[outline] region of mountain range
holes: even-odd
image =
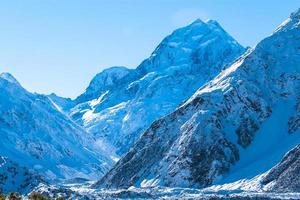
[[[155,50],[148,59],[144,60],[136,69],[128,69],[124,67],[114,67],[107,69],[96,75],[84,93],[74,100],[75,106],[70,109],[69,114],[71,118],[91,133],[97,138],[99,143],[105,144],[105,150],[114,151],[116,158],[126,153],[139,136],[150,126],[153,121],[173,111],[179,104],[190,96],[200,87],[206,82],[214,77],[223,69],[230,65],[236,59],[246,51],[241,45],[222,29],[222,27],[215,21],[211,20],[206,23],[198,19],[188,26],[178,29],[164,39]]]
[[[299,192],[300,184],[299,172],[300,138],[300,10],[297,10],[270,35],[257,44],[254,48],[244,48],[214,20],[204,22],[199,19],[184,27],[176,30],[164,39],[149,57],[134,69],[118,66],[105,69],[94,77],[85,91],[74,100],[58,96],[54,94],[46,95],[28,92],[10,73],[1,73],[0,78],[0,190],[6,193],[13,190],[26,194],[38,187],[37,191],[63,191],[55,188],[63,186],[65,182],[79,183],[65,190],[69,193],[91,192],[100,198],[109,191],[117,191],[121,188],[130,193],[134,188],[143,191],[149,188],[189,188],[201,193],[247,191],[269,193]],[[152,189],[149,193],[143,192],[146,198],[152,195]],[[89,180],[88,186],[78,184]],[[162,192],[155,190],[157,195]]]
[[[61,112],[57,105],[51,99],[44,95],[30,93],[24,89],[16,79],[11,75],[3,72],[0,76],[0,131],[1,137],[0,146],[0,154],[4,164],[0,164],[1,168],[5,167],[9,162],[5,162],[7,159],[20,167],[10,167],[14,174],[21,177],[26,174],[23,169],[24,168],[34,174],[41,174],[46,180],[51,181],[62,179],[71,179],[75,178],[94,179],[104,173],[114,163],[107,154],[102,154],[94,138],[82,128],[74,123],[71,119]],[[6,185],[10,188],[19,181],[11,179],[7,179],[7,172],[0,170],[0,176],[5,180],[10,180],[10,185],[4,182],[0,183]]]
[[[224,70],[216,77],[203,86],[173,112],[155,121],[143,134],[129,151],[96,185],[114,188],[135,186],[140,187],[166,186],[171,187],[196,187],[201,188],[220,183],[225,183],[246,178],[252,178],[257,174],[265,172],[278,162],[288,150],[300,143],[299,122],[299,112],[300,48],[300,25],[299,21],[300,15],[299,11],[294,13],[270,36],[261,41],[254,49],[250,50],[229,67]]]

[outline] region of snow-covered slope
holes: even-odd
[[[222,191],[224,193],[253,193],[257,192],[262,193],[267,193],[271,192],[276,193],[299,193],[300,189],[300,179],[299,175],[300,171],[300,143],[298,145],[288,152],[281,160],[281,161],[269,170],[264,173],[260,174],[253,178],[247,178],[224,184],[217,185],[213,185],[209,187],[202,190],[203,192],[208,193],[217,193]]]
[[[300,175],[299,177],[300,171],[300,145],[297,145],[297,146],[287,153],[287,155],[283,158],[281,162],[270,170],[263,178],[261,182],[264,186],[265,184],[268,189],[269,190],[279,192],[300,192]]]
[[[201,189],[187,188],[166,188],[164,187],[140,188],[131,187],[127,189],[113,189],[109,190],[103,189],[94,189],[90,188],[88,184],[82,185],[73,184],[71,185],[57,186],[53,185],[49,186],[45,185],[41,185],[34,190],[38,192],[51,197],[53,199],[58,196],[63,196],[66,200],[81,199],[91,199],[124,200],[134,199],[145,200],[151,199],[160,200],[172,200],[176,199],[193,200],[300,200],[300,193],[260,192],[250,192],[232,191],[228,193],[226,191],[214,192],[208,192]]]
[[[101,176],[113,163],[111,159],[102,154],[101,150],[96,144],[94,138],[73,122],[61,112],[57,106],[47,96],[30,93],[23,88],[13,76],[7,73],[0,74],[0,139],[0,155],[21,166],[37,172],[44,176],[46,180],[81,177],[81,178],[94,179]],[[0,172],[5,165],[0,164]]]
[[[70,98],[66,98],[58,96],[54,93],[52,93],[49,95],[46,96],[49,97],[49,98],[55,105],[58,110],[66,114],[67,116],[69,111],[69,110],[77,104]]]
[[[36,173],[36,172],[25,167],[23,167],[7,158],[3,157],[0,157],[0,190],[1,192],[6,194],[10,192],[15,191],[21,193],[27,193],[29,192],[39,184],[44,182],[44,179]]]
[[[75,101],[76,103],[80,103],[85,102],[97,98],[101,95],[100,94],[104,93],[112,87],[114,87],[118,82],[121,79],[130,73],[131,70],[126,68],[127,67],[112,67],[102,71],[102,72],[96,75],[92,80],[90,84],[84,93],[77,97]]]
[[[201,88],[174,112],[154,122],[129,151],[95,186],[113,188],[118,187],[143,186],[153,186],[158,185],[176,187],[203,187],[217,183],[221,184],[255,176],[266,171],[279,162],[285,153],[300,142],[299,118],[300,90],[300,12],[296,11],[271,36],[261,41],[254,50],[250,51],[214,79]]]
[[[71,110],[70,114],[72,118],[96,136],[98,140],[97,142],[105,146],[104,150],[108,152],[116,152],[117,155],[122,155],[127,152],[134,142],[153,121],[171,112],[183,101],[189,97],[201,86],[207,81],[210,80],[245,51],[245,49],[223,30],[217,22],[211,20],[205,23],[200,20],[197,20],[191,24],[175,31],[163,40],[149,58],[144,61],[134,70],[129,70],[125,68],[112,68],[104,71],[96,76],[91,83],[84,94],[78,97],[76,101],[80,103]]]

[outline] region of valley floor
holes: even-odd
[[[205,190],[185,188],[138,188],[132,187],[128,189],[111,190],[101,189],[91,189],[91,182],[86,184],[69,184],[61,186],[62,187],[41,185],[35,190],[41,193],[51,196],[53,199],[57,197],[63,196],[67,199],[187,199],[220,200],[225,200],[229,199],[238,200],[253,200],[251,199],[260,200],[282,200],[293,200],[300,199],[300,193],[279,193],[271,192],[273,193],[261,192],[254,192],[239,190],[221,190],[217,191],[209,190],[205,189]]]

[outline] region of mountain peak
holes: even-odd
[[[0,78],[5,80],[11,83],[15,84],[20,85],[19,83],[13,75],[9,73],[5,72],[0,74]]]
[[[196,19],[196,20],[186,27],[192,27],[196,28],[203,27],[209,27],[207,28],[212,29],[216,30],[219,29],[224,31],[224,30],[220,24],[219,25],[218,21],[210,19],[206,20],[205,22],[200,19]]]
[[[114,67],[110,67],[105,69],[101,72],[98,74],[105,73],[109,73],[117,71],[126,71],[129,69],[127,67],[121,66],[112,66]]]
[[[222,28],[218,21],[210,19],[205,22],[207,25],[210,25]]]
[[[127,75],[129,73],[130,69],[127,68],[122,66],[116,66],[112,67],[105,69],[96,75],[92,80],[90,84],[90,87],[97,86],[105,86],[113,84],[114,81],[118,79],[120,79]]]
[[[93,99],[98,97],[102,94],[100,93],[107,91],[111,87],[118,81],[130,73],[131,70],[123,66],[116,66],[105,69],[99,73],[93,78],[85,92],[76,99],[77,102],[80,102]]]
[[[242,51],[243,47],[233,38],[225,31],[217,21],[213,20],[209,20],[204,22],[200,19],[196,19],[193,23],[175,30],[162,41],[152,54],[150,58],[145,60],[138,68],[139,72],[146,73],[156,71],[164,70],[171,66],[179,66],[188,63],[188,61],[193,59],[204,60],[208,60],[204,58],[200,58],[205,52],[210,50],[216,48],[217,49],[222,49],[219,47],[226,46],[231,48],[231,43],[235,46],[237,51]],[[214,48],[211,46],[215,46]]]
[[[96,75],[92,80],[90,84],[88,89],[99,89],[99,87],[105,87],[113,85],[114,82],[122,78],[128,74],[130,70],[130,69],[127,68],[122,66],[116,66],[112,67],[105,69]]]
[[[201,25],[205,24],[202,20],[198,18],[199,19],[194,20],[190,25]]]

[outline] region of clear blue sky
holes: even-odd
[[[12,73],[27,90],[46,94],[54,92],[60,95],[73,98],[83,92],[94,75],[109,66],[121,66],[135,67],[148,56],[164,37],[175,29],[188,23],[197,18],[218,20],[223,27],[244,46],[253,46],[263,38],[271,33],[293,11],[300,7],[300,0],[170,0],[0,0],[0,72],[5,71]]]

